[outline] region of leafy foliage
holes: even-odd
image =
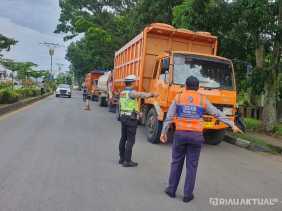
[[[1,34],[0,35],[0,53],[2,50],[6,50],[9,51],[11,46],[16,44],[17,42],[16,40],[9,38]],[[0,55],[1,57],[1,53]]]
[[[59,33],[66,33],[65,40],[70,39],[79,34],[83,34],[82,39],[73,43],[69,46],[66,58],[71,62],[72,66],[71,68],[75,73],[76,78],[81,80],[84,75],[95,67],[112,68],[113,64],[114,52],[138,33],[142,30],[144,26],[154,22],[161,22],[172,23],[172,8],[183,1],[177,0],[158,0],[154,1],[136,0],[116,0],[112,1],[102,0],[65,0],[60,2],[60,6],[62,10],[57,28],[54,32]]]
[[[282,45],[282,0],[273,1],[265,0],[235,0],[231,1],[217,0],[185,0],[182,4],[174,8],[173,13],[174,17],[173,22],[177,27],[183,27],[195,30],[202,30],[209,31],[218,36],[221,44],[220,49],[220,54],[233,60],[235,65],[237,79],[239,91],[244,92],[248,89],[251,93],[250,96],[265,94],[264,116],[264,129],[270,132],[273,128],[276,120],[276,106],[278,98],[279,83],[277,79],[281,70],[279,67],[281,61]],[[250,72],[248,66],[256,67]]]
[[[66,72],[68,73],[61,73],[57,76],[56,80],[56,84],[67,84],[72,85],[72,77],[71,72]]]
[[[16,89],[12,90],[11,88],[0,89],[0,104],[7,104],[14,103],[22,99],[30,97],[35,97],[41,94],[40,89],[33,87],[29,87],[31,88],[26,88]]]
[[[250,118],[246,118],[244,119],[246,126],[247,130],[253,131],[257,131],[261,129],[262,124],[260,120]]]
[[[65,40],[81,34],[82,38],[69,46],[67,58],[72,64],[71,68],[74,72],[76,77],[81,80],[85,74],[95,67],[101,67],[112,68],[114,52],[133,37],[147,25],[153,22],[164,22],[180,28],[186,28],[196,31],[208,31],[215,35],[219,38],[219,55],[232,59],[234,63],[238,89],[239,93],[249,92],[250,97],[264,93],[265,98],[266,123],[271,126],[266,130],[273,129],[276,115],[275,108],[278,97],[278,90],[282,88],[277,78],[281,74],[282,24],[282,0],[235,0],[231,1],[221,0],[157,0],[153,1],[141,0],[60,0],[61,13],[56,32],[66,34]]]

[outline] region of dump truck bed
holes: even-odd
[[[217,38],[209,33],[207,32],[194,32],[184,29],[177,29],[170,25],[155,23],[145,28],[143,32],[142,32],[115,53],[114,70],[113,72],[114,88],[117,92],[124,88],[122,81],[127,75],[134,74],[139,78],[136,88],[140,91],[149,91],[150,83],[150,79],[152,79],[156,60],[156,57],[165,52],[174,51],[182,51],[199,54],[216,56],[217,52]]]

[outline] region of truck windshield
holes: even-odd
[[[224,89],[233,90],[233,75],[232,68],[231,64],[227,61],[205,57],[189,55],[175,54],[174,57],[174,67],[173,80],[175,84],[179,84],[184,85],[187,77],[192,75],[198,78],[200,82],[200,87],[212,89]]]

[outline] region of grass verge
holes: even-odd
[[[282,152],[282,148],[277,146],[272,145],[267,143],[262,139],[255,137],[252,136],[247,133],[243,133],[245,134],[233,134],[233,136],[246,140],[250,142],[254,145],[264,148],[268,148],[270,151],[270,153],[275,154],[281,154]]]

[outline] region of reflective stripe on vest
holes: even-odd
[[[176,128],[177,131],[189,131],[202,132],[203,130],[203,121],[202,117],[205,109],[206,107],[206,97],[194,91],[184,91],[184,92],[176,96],[175,100],[176,104],[176,116],[174,117],[174,121]]]
[[[125,90],[120,93],[120,114],[125,115],[126,115],[130,116],[133,112],[137,112],[138,110],[138,104],[137,99],[134,99],[130,98],[129,93],[133,90]]]

